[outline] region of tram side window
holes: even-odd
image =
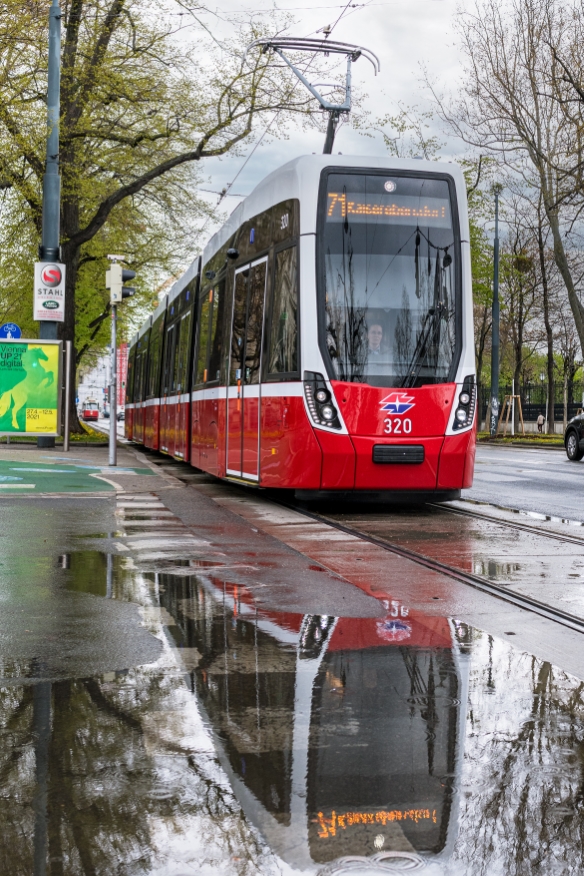
[[[128,359],[127,374],[126,381],[125,404],[127,405],[133,402],[133,393],[134,385],[133,387],[134,373],[134,350],[131,350]]]
[[[146,397],[146,387],[148,364],[148,346],[147,339],[144,343],[144,348],[141,355],[141,363],[140,386],[140,401],[144,401]]]
[[[142,393],[143,367],[144,357],[142,351],[138,351],[136,359],[136,376],[135,397],[135,401],[139,402],[142,401]]]
[[[210,344],[210,351],[208,373],[208,381],[216,381],[220,380],[221,372],[221,361],[223,334],[224,317],[225,299],[225,279],[215,286],[213,293],[213,300],[211,321]]]
[[[175,326],[170,326],[167,331],[164,358],[163,392],[166,396],[171,390],[172,368],[174,350],[174,342]]]
[[[194,383],[196,385],[207,382],[207,366],[209,345],[210,325],[210,316],[213,302],[214,290],[212,289],[204,293],[200,304],[199,325],[198,333],[199,335],[196,365]]]
[[[181,328],[181,323],[179,322],[175,324],[174,331],[174,337],[173,354],[171,368],[172,379],[171,384],[171,391],[176,391],[179,383],[179,355]]]
[[[176,375],[176,388],[179,393],[187,389],[186,382],[188,363],[188,345],[190,333],[190,325],[191,313],[190,311],[181,319],[180,326],[179,337],[176,344],[177,350],[175,366]]]
[[[270,328],[268,350],[268,375],[294,374],[298,372],[298,297],[297,272],[297,247],[294,246],[276,253]]]
[[[148,360],[149,358],[149,368],[147,390],[147,398],[153,398],[158,397],[160,381],[160,365],[162,346],[162,333],[164,325],[161,317],[158,325],[152,329],[151,339]]]

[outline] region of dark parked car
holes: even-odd
[[[117,420],[120,421],[124,421],[125,419],[125,412],[124,410],[120,410],[117,414]]]
[[[580,461],[584,456],[584,413],[579,413],[568,423],[565,433],[564,440],[567,456],[572,461]]]

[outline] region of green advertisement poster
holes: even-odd
[[[60,435],[60,397],[62,346],[61,342],[26,340],[12,341],[0,340],[0,434],[26,433],[31,434]]]

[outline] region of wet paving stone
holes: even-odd
[[[264,876],[418,873],[428,876],[575,876],[583,871],[584,681],[514,646],[513,626],[497,637],[436,611],[439,601],[427,612],[392,596],[386,579],[373,612],[360,616],[274,609],[260,597],[265,588],[277,599],[274,575],[282,568],[270,546],[240,538],[221,552],[206,531],[173,522],[164,550],[153,550],[163,528],[140,534],[113,506],[85,520],[71,511],[68,536],[45,543],[43,534],[23,514],[22,525],[31,546],[29,557],[8,556],[0,570],[0,873],[60,876],[126,874]],[[87,650],[67,666],[67,646],[84,617]],[[330,571],[312,559],[309,572],[329,581]],[[352,559],[365,563],[369,553],[363,545]],[[34,650],[25,652],[27,630]],[[294,527],[284,513],[279,525]]]

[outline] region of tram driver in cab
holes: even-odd
[[[367,332],[368,342],[368,358],[372,358],[381,355],[382,351],[381,345],[383,338],[383,327],[378,323],[372,323],[369,327]]]

